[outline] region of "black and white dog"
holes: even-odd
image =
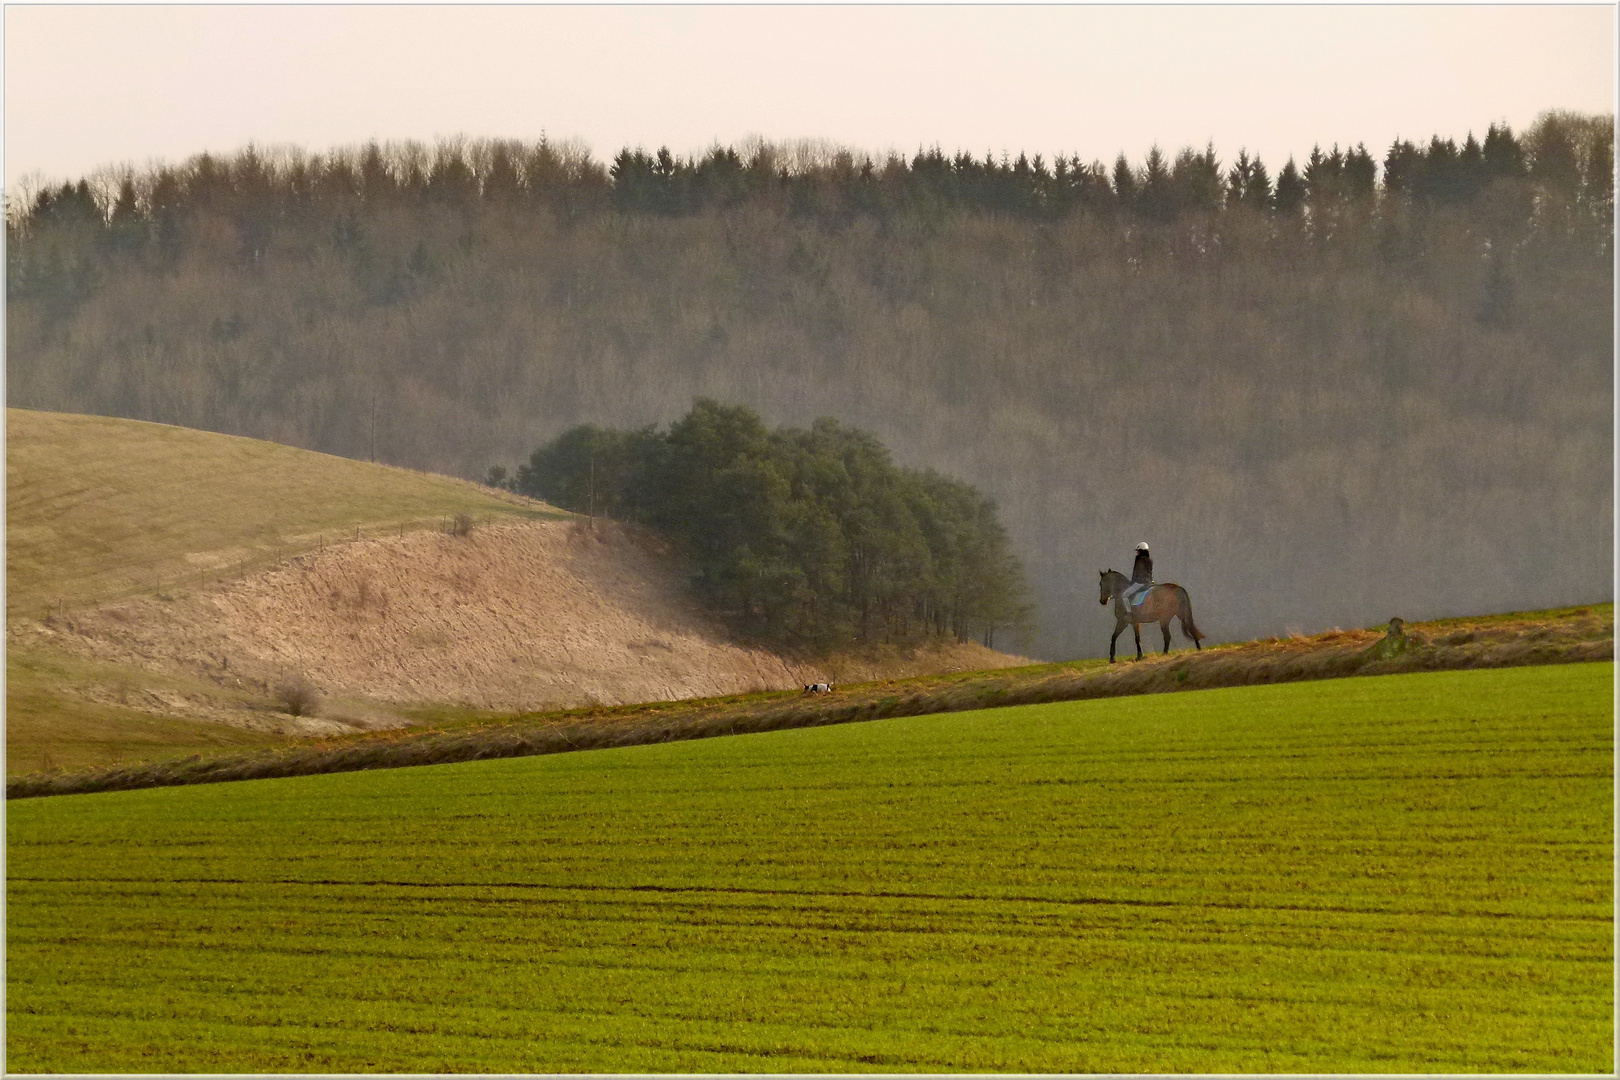
[[[829,683],[822,682],[820,683],[806,684],[804,687],[804,693],[809,694],[831,694],[834,690],[834,686]]]

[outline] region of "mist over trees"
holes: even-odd
[[[375,145],[318,155],[253,149],[140,172],[116,170],[7,198],[9,403],[163,421],[478,478],[581,423],[632,430],[677,419],[704,397],[746,404],[770,423],[802,428],[821,415],[873,433],[902,465],[955,475],[995,500],[1037,597],[1041,655],[1098,655],[1112,623],[1095,603],[1095,571],[1125,565],[1137,540],[1152,542],[1159,574],[1190,589],[1201,628],[1215,638],[1609,598],[1612,530],[1613,118],[1551,113],[1527,131],[1398,141],[1382,151],[1332,146],[1278,166],[1242,151],[1226,161],[1210,146],[1111,162],[941,153],[877,159],[819,144],[724,146],[694,159],[627,149],[605,165],[568,144],[504,142]]]

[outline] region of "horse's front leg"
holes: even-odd
[[[1115,661],[1115,655],[1117,639],[1125,625],[1123,621],[1116,622],[1116,628],[1110,640],[1110,649],[1109,660],[1112,665]]]
[[[1132,626],[1135,638],[1137,658],[1139,660],[1143,658],[1143,654],[1141,640],[1140,624],[1133,621]]]

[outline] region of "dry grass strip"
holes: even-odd
[[[886,718],[1030,704],[1354,676],[1613,660],[1613,605],[1525,615],[1451,620],[1404,628],[1397,619],[1387,632],[1355,631],[1265,640],[1108,666],[1090,662],[1009,669],[966,677],[921,678],[853,687],[829,697],[766,693],[739,700],[684,702],[530,715],[461,729],[385,733],[311,742],[283,750],[261,750],[208,759],[198,757],[77,772],[24,775],[8,781],[7,798],[13,798],[280,777],[485,760],[848,723]]]

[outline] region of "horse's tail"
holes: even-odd
[[[1177,586],[1179,597],[1179,617],[1184,635],[1196,643],[1200,641],[1204,636],[1194,625],[1192,617],[1190,599],[1185,588]]]

